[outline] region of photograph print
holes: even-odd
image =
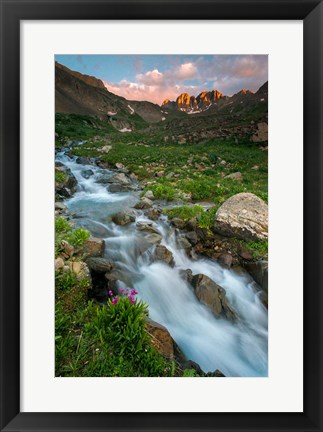
[[[268,55],[61,55],[57,54],[53,60],[55,71],[55,352],[55,377],[176,377],[181,378],[268,377]]]

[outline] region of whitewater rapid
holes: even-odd
[[[139,191],[111,193],[107,190],[107,185],[96,183],[101,174],[112,175],[116,172],[103,169],[93,165],[82,165],[62,152],[57,154],[57,160],[65,165],[72,171],[78,182],[78,190],[73,197],[64,201],[70,214],[77,215],[76,223],[89,230],[92,234],[105,240],[105,256],[112,259],[122,278],[121,286],[128,286],[137,290],[139,298],[148,304],[150,318],[166,327],[175,341],[187,358],[199,364],[206,373],[219,369],[227,376],[238,376],[247,377],[268,375],[268,323],[267,310],[263,305],[255,288],[255,282],[249,277],[224,268],[212,260],[201,258],[194,260],[188,257],[185,252],[177,247],[174,229],[168,222],[165,216],[152,223],[162,236],[162,244],[173,253],[175,264],[173,268],[161,262],[151,262],[149,252],[142,255],[137,253],[138,243],[143,233],[136,228],[136,222],[151,222],[140,210],[136,210],[136,221],[123,227],[114,224],[110,219],[113,214],[132,208],[139,198]],[[239,317],[235,323],[223,318],[216,318],[207,307],[199,302],[190,286],[181,276],[181,270],[191,269],[194,274],[204,273],[226,290],[227,298]],[[94,174],[87,179],[83,177],[82,171],[91,169]]]

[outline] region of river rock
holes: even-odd
[[[83,250],[86,255],[90,257],[102,257],[104,253],[105,245],[105,241],[102,239],[94,237],[90,238],[90,239],[85,241],[83,248]]]
[[[92,175],[93,177],[94,173],[91,169],[86,169],[88,170],[82,170],[81,173],[82,177],[86,179],[89,179]]]
[[[186,234],[186,238],[190,243],[192,245],[196,245],[198,242],[198,237],[196,232],[195,231],[191,231],[187,233]]]
[[[124,186],[128,186],[131,185],[131,180],[127,177],[125,173],[117,173],[113,175],[108,179],[108,183],[116,183]]]
[[[250,274],[253,278],[262,288],[265,292],[268,292],[268,261],[258,261],[254,263],[244,263],[245,268]]]
[[[118,184],[112,184],[107,187],[108,192],[115,193],[119,193],[124,191],[124,187],[122,185]]]
[[[86,262],[90,270],[97,273],[106,273],[111,271],[113,267],[113,265],[108,259],[104,258],[95,257],[91,257],[86,259]]]
[[[77,164],[88,165],[92,164],[92,160],[90,158],[86,157],[78,157],[77,156],[76,161]]]
[[[174,354],[174,342],[167,328],[156,322],[150,319],[149,318],[146,324],[146,329],[151,338],[152,345],[156,348],[159,353],[168,358],[173,358]]]
[[[55,169],[55,173],[62,173],[63,177],[62,181],[55,182],[55,192],[58,199],[62,198],[63,197],[67,198],[71,197],[74,192],[76,191],[77,187],[77,181],[75,177],[72,173],[70,169],[63,165],[64,166],[56,166]]]
[[[240,193],[233,196],[224,202],[218,210],[215,216],[214,223],[214,230],[219,234],[230,237],[236,237],[245,240],[251,240],[268,239],[268,207],[266,203],[254,194],[250,193]]]
[[[233,262],[233,258],[231,254],[226,253],[222,253],[218,258],[218,262],[224,267],[227,268],[231,268]]]
[[[155,208],[146,209],[148,210],[144,213],[147,218],[148,218],[155,221],[158,220],[161,213],[161,211]]]
[[[213,372],[209,372],[204,375],[207,377],[225,377],[225,375],[218,369],[217,369]]]
[[[160,243],[162,239],[162,236],[154,233],[147,233],[144,237],[138,238],[136,240],[136,252],[138,255],[142,255],[153,246],[156,244]]]
[[[190,284],[192,283],[193,276],[192,271],[191,269],[187,269],[185,270],[181,270],[179,271],[180,275],[184,280]]]
[[[164,245],[157,245],[155,248],[153,253],[151,257],[152,262],[161,261],[173,267],[175,264],[172,252],[167,249]]]
[[[170,220],[170,222],[175,228],[182,229],[184,228],[185,224],[184,220],[183,220],[179,218],[175,217]]]
[[[177,239],[177,245],[179,249],[183,249],[187,250],[191,248],[191,244],[186,238],[182,237],[178,238]]]
[[[60,213],[66,212],[67,210],[67,209],[66,205],[61,202],[57,201],[59,202],[55,202],[55,210],[56,210]]]
[[[113,214],[112,219],[115,224],[123,226],[128,224],[134,222],[135,220],[136,219],[134,214],[130,212],[121,212],[114,215]]]
[[[155,198],[153,192],[151,190],[147,190],[145,194],[142,196],[150,200],[154,200]]]
[[[151,200],[145,197],[142,197],[138,203],[134,206],[134,208],[139,209],[147,209],[151,207],[152,207],[153,203]]]
[[[160,235],[160,233],[156,227],[156,225],[151,222],[152,223],[147,222],[139,221],[136,224],[136,228],[140,231],[145,231],[153,233]]]
[[[229,305],[225,296],[225,290],[211,279],[207,276],[203,274],[198,274],[194,276],[193,275],[192,284],[196,295],[200,301],[211,309],[216,316],[220,316],[223,312],[229,319],[235,319],[235,314]]]

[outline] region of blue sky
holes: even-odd
[[[231,95],[239,91],[243,88],[255,91],[268,79],[268,55],[56,55],[55,60],[73,70],[100,78],[109,90],[130,100],[148,100],[160,104],[166,98],[173,100],[183,91],[196,96],[202,91],[216,89],[227,95]]]

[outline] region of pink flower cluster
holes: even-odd
[[[124,296],[128,297],[128,298],[132,304],[135,304],[136,300],[135,297],[138,293],[135,289],[127,288],[121,288],[120,291],[122,296]],[[120,297],[116,296],[111,300],[112,304],[117,304],[119,300],[119,298]],[[110,297],[113,297],[114,295],[112,291],[110,289],[108,293]]]

